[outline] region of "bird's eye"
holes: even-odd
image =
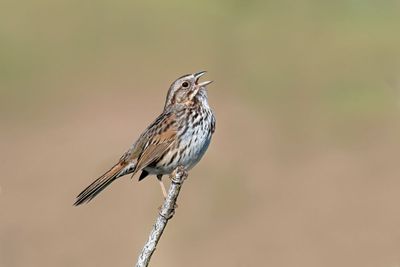
[[[186,81],[182,83],[182,87],[184,88],[188,88],[189,87],[189,83]]]

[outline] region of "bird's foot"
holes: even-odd
[[[188,172],[186,170],[183,166],[178,166],[172,173],[169,177],[170,178],[172,183],[180,184],[185,180],[186,180],[188,176]]]
[[[163,205],[158,208],[160,216],[161,216],[168,220],[172,218],[173,217],[175,213],[175,209],[177,209],[178,208],[178,204],[175,203],[173,208],[171,209],[165,210],[163,209]]]

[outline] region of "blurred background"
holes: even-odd
[[[191,1],[91,1],[57,0],[17,1],[5,0],[0,3],[0,224],[0,266],[133,266],[150,230],[162,201],[158,180],[149,178],[140,183],[127,177],[119,180],[87,206],[73,207],[74,197],[87,185],[110,167],[162,110],[167,90],[172,81],[184,74],[208,69],[207,78],[215,81],[209,88],[209,101],[217,115],[217,130],[207,154],[196,168],[192,170],[180,196],[178,210],[163,236],[150,266],[361,266],[400,267],[400,122],[400,1]]]

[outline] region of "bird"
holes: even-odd
[[[76,197],[74,205],[77,206],[90,201],[108,186],[117,179],[128,174],[134,175],[140,171],[139,182],[150,175],[155,175],[159,182],[165,199],[167,194],[162,179],[163,175],[170,175],[177,167],[181,166],[187,171],[194,167],[201,159],[208,148],[215,130],[216,124],[215,115],[208,102],[207,86],[213,81],[198,82],[207,71],[200,71],[195,73],[183,75],[174,81],[169,88],[162,113],[146,128],[138,138],[110,169],[90,184]]]

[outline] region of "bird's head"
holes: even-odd
[[[200,77],[204,75],[207,71],[201,71],[199,72],[185,75],[179,78],[171,84],[166,99],[165,108],[175,105],[187,105],[189,106],[194,104],[196,98],[205,98],[207,101],[206,86],[213,81],[205,81],[200,83],[199,81]]]

